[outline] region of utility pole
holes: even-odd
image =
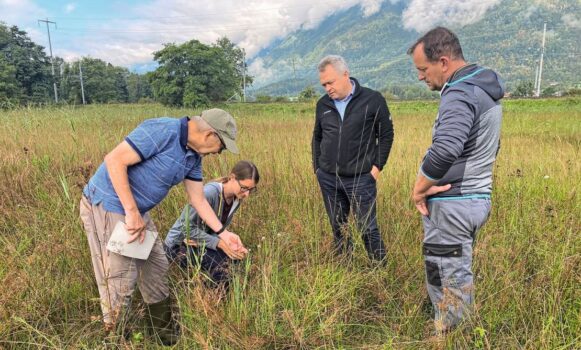
[[[300,90],[300,88],[297,79],[296,70],[295,61],[295,57],[293,56],[291,60],[292,64],[293,74],[294,81],[293,79],[293,84],[295,84],[295,87],[299,87]]]
[[[539,66],[537,66],[535,70],[535,77],[533,90],[533,94],[536,94],[537,87],[538,81],[539,70]]]
[[[246,50],[242,49],[243,57],[243,63],[242,61],[243,67],[242,67],[243,69],[243,102],[246,102],[246,68],[245,55],[245,51]]]
[[[82,96],[82,100],[84,106],[86,104],[84,90],[83,79],[81,63],[81,60],[79,60],[79,73],[81,88]]]
[[[542,47],[540,61],[538,77],[538,83],[536,93],[536,97],[540,97],[541,87],[542,75],[543,65],[543,61],[545,49],[545,45],[546,31],[547,23],[545,20],[544,25],[543,36],[542,43]]]
[[[50,23],[54,24],[56,29],[56,23],[51,21],[48,21],[48,18],[44,20],[38,20],[39,23],[43,21],[46,25],[49,43],[49,47],[50,53],[52,72],[53,80],[54,95],[55,99],[55,103],[58,103],[58,97],[56,83],[55,73],[53,56],[52,52],[52,48],[50,35],[49,24]]]

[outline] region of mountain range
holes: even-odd
[[[261,52],[250,62],[255,78],[250,94],[278,96],[282,95],[293,96],[308,86],[316,86],[320,91],[316,66],[320,59],[328,54],[342,55],[348,62],[351,74],[364,85],[384,91],[393,86],[412,86],[422,85],[417,80],[417,75],[406,50],[422,34],[405,26],[403,19],[407,3],[395,2],[383,2],[379,11],[367,17],[359,5],[334,14],[324,20],[315,28],[299,30],[273,43]],[[546,39],[542,77],[542,87],[557,86],[564,88],[580,85],[581,0],[504,0],[486,11],[482,16],[463,25],[454,24],[448,25],[444,17],[439,22],[457,33],[461,42],[466,60],[497,70],[504,79],[509,91],[522,82],[533,82],[536,78],[541,52],[544,22],[547,23]],[[440,0],[433,0],[437,6]]]

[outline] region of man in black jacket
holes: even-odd
[[[360,86],[357,80],[349,76],[349,71],[345,60],[339,56],[331,55],[322,59],[318,66],[320,81],[327,93],[318,101],[316,109],[316,118],[312,142],[313,167],[320,185],[327,212],[333,231],[336,253],[350,255],[352,251],[352,243],[345,231],[349,211],[353,209],[369,257],[376,261],[385,261],[386,250],[377,225],[376,214],[376,181],[387,160],[393,141],[394,134],[392,123],[386,101],[379,92]]]

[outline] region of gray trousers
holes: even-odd
[[[160,302],[169,296],[169,288],[167,278],[167,273],[169,266],[159,235],[147,260],[130,258],[108,251],[106,247],[109,238],[115,226],[118,221],[125,221],[125,216],[123,215],[106,211],[101,205],[93,205],[83,196],[80,203],[80,216],[85,229],[89,245],[93,267],[100,297],[104,323],[115,323],[121,308],[129,305],[137,283],[144,301],[148,304]],[[148,213],[142,215],[148,230],[157,231]]]
[[[429,295],[435,311],[435,325],[437,331],[446,331],[457,325],[461,320],[469,315],[472,308],[474,296],[474,286],[472,268],[472,259],[473,247],[478,230],[483,226],[489,216],[491,205],[490,199],[474,199],[442,200],[432,200],[428,202],[429,217],[423,216],[424,235],[423,250],[425,265],[427,287]]]

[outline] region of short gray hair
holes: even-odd
[[[198,131],[205,132],[203,131],[214,130],[201,116],[192,116],[189,118],[195,122],[198,129]]]
[[[335,69],[339,73],[349,72],[349,70],[346,62],[343,57],[342,57],[338,55],[328,55],[323,58],[319,63],[317,67],[318,67],[319,72],[322,72],[328,65],[332,65]]]

